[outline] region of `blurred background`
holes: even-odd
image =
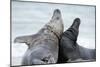
[[[40,29],[47,23],[48,23],[51,18],[52,14],[53,16],[53,11],[56,9],[60,9],[61,13],[62,13],[62,17],[64,25],[64,31],[68,29],[73,22],[74,19],[78,17],[81,19],[81,22],[79,30],[78,43],[80,45],[87,48],[94,49],[95,47],[95,7],[93,6],[79,5],[63,4],[56,4],[46,3],[32,2],[14,1],[16,0],[12,1],[11,11],[12,11],[11,19],[12,23],[12,41],[11,39],[12,45],[11,43],[12,47],[11,46],[12,54],[12,65],[20,65],[21,63],[22,58],[24,54],[27,49],[27,45],[18,43],[13,43],[14,39],[18,36],[29,35],[37,33],[39,29]]]

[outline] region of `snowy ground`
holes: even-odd
[[[42,3],[26,2],[19,2],[13,1],[12,4],[12,48],[11,46],[12,52],[12,65],[20,65],[22,57],[24,54],[27,48],[28,47],[24,44],[13,43],[14,38],[18,36],[25,35],[35,34],[38,30],[42,28],[44,24],[45,24],[50,20],[53,13],[54,9],[60,9],[61,11],[64,24],[64,30],[68,29],[68,28],[72,23],[75,18],[78,17],[81,19],[81,25],[80,25],[78,41],[79,45],[81,45],[88,48],[93,49],[95,48],[95,7],[93,6],[87,6],[71,5],[55,4]]]

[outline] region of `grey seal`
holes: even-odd
[[[22,65],[28,65],[43,64],[50,64],[57,63],[58,58],[59,42],[60,36],[63,32],[63,23],[60,10],[59,9],[55,9],[53,15],[51,19],[48,23],[44,25],[44,27],[39,30],[36,34],[23,36],[16,37],[14,41],[16,44],[16,42],[19,43],[24,43],[29,46],[28,47],[28,48],[24,56],[22,61]]]
[[[89,49],[81,46],[77,43],[77,39],[79,32],[79,27],[81,22],[80,18],[75,18],[72,25],[61,35],[60,43],[59,48],[60,46],[59,51],[59,56],[58,63],[74,62],[83,61],[91,61],[95,60],[96,56],[96,54],[95,49]]]

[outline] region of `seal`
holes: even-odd
[[[75,18],[72,25],[69,27],[71,28],[69,28],[63,33],[61,37],[62,37],[60,41],[59,56],[58,63],[74,62],[82,61],[84,61],[82,60],[89,61],[95,60],[95,54],[96,56],[95,51],[95,49],[90,49],[83,47],[79,45],[78,46],[77,39],[79,33],[79,29],[80,23],[81,22],[80,18]]]
[[[59,9],[55,9],[53,15],[51,19],[48,23],[44,25],[44,27],[40,29],[37,33],[33,35],[21,36],[15,38],[14,42],[17,43],[15,42],[20,43],[24,43],[29,46],[28,47],[28,48],[24,56],[22,61],[22,65],[28,65],[43,64],[50,64],[57,63],[58,58],[59,42],[60,36],[63,32],[63,23],[60,10]]]

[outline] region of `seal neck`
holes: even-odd
[[[59,39],[60,39],[60,36],[54,31],[53,31],[51,26],[47,25],[46,24],[46,28],[51,32]]]
[[[79,33],[78,30],[72,29],[74,28],[69,28],[68,30],[64,32],[64,35],[73,41],[77,41],[78,33]]]

